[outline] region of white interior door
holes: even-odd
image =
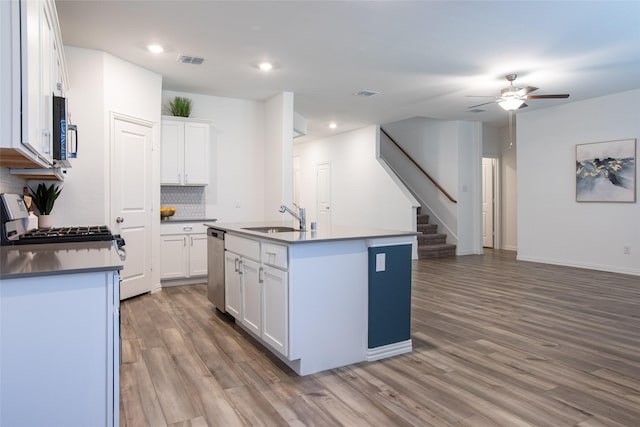
[[[317,165],[317,186],[316,190],[317,206],[317,224],[319,228],[327,228],[331,226],[331,167],[330,163],[321,163]]]
[[[150,291],[152,287],[151,265],[152,255],[151,243],[152,213],[152,173],[151,169],[152,157],[152,124],[142,121],[113,115],[111,119],[112,141],[111,176],[111,228],[114,234],[119,234],[125,239],[127,256],[121,276],[122,281],[120,290],[121,300]]]
[[[494,248],[494,196],[493,192],[494,186],[494,159],[488,158],[482,158],[482,206],[483,230],[483,247]]]

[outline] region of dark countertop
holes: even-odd
[[[421,233],[413,231],[378,229],[374,228],[358,227],[333,226],[326,228],[319,226],[314,232],[309,229],[305,232],[297,231],[287,232],[269,233],[254,231],[244,229],[247,227],[274,227],[285,226],[297,228],[298,224],[274,221],[268,221],[264,222],[228,223],[205,224],[206,226],[232,233],[250,236],[251,237],[274,241],[286,244],[292,244],[349,240],[392,238],[403,238],[416,236]]]
[[[124,263],[120,258],[111,240],[106,242],[55,243],[24,245],[8,245],[0,247],[0,280],[29,277],[60,275],[104,271],[112,271],[124,269]]]

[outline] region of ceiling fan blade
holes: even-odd
[[[517,108],[520,109],[528,107],[528,104],[524,103],[519,107]]]
[[[529,86],[528,86],[521,89],[516,92],[517,95],[522,96],[526,95],[531,92],[538,90],[540,88]]]
[[[490,104],[497,102],[496,100],[492,101],[491,101],[475,105],[467,107],[470,108],[468,109],[478,107]]]
[[[492,98],[496,98],[496,96],[490,95],[467,95],[464,97],[479,97]]]
[[[531,95],[525,96],[522,98],[527,99],[562,99],[569,98],[570,94],[552,94],[548,95]]]

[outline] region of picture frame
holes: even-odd
[[[636,203],[636,148],[637,142],[635,138],[582,144],[576,144],[576,202],[603,202]]]

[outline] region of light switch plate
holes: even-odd
[[[386,254],[384,253],[380,253],[376,254],[376,272],[381,272],[385,271],[386,267],[385,265],[386,261]]]

